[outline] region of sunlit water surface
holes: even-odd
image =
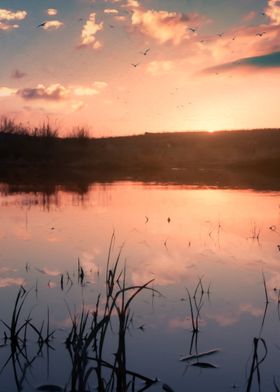
[[[16,370],[24,391],[34,391],[38,385],[53,384],[65,386],[68,382],[71,362],[64,343],[70,323],[69,311],[78,313],[82,307],[94,309],[98,293],[102,292],[110,239],[114,232],[115,242],[111,258],[113,262],[121,247],[120,270],[125,264],[128,284],[143,284],[154,278],[150,286],[162,293],[141,292],[131,305],[133,319],[126,337],[127,368],[159,381],[150,390],[161,390],[166,383],[175,391],[228,391],[233,390],[276,391],[275,383],[280,386],[280,325],[278,307],[278,291],[280,287],[280,236],[280,192],[257,192],[249,190],[228,190],[122,182],[110,184],[94,184],[85,195],[74,194],[58,188],[54,195],[45,195],[41,193],[9,193],[3,185],[0,201],[0,317],[6,324],[10,322],[17,293],[21,285],[30,292],[24,305],[22,319],[29,317],[38,325],[47,318],[48,308],[51,327],[55,331],[50,350],[45,347],[26,372]],[[1,346],[0,350],[1,382],[0,391],[18,391],[12,361],[6,363],[10,354],[9,343],[3,338],[10,333],[4,323],[0,326]],[[188,288],[196,315],[197,311],[192,297],[197,286],[198,320],[199,330],[192,345],[192,326]],[[217,353],[188,361],[179,361],[186,355],[204,352],[218,348]],[[77,269],[78,259],[85,273],[85,285],[77,284]],[[264,319],[266,299],[263,275],[266,283],[269,302]],[[258,338],[257,359],[254,355],[254,338]],[[74,285],[66,284],[66,273],[73,279]],[[28,346],[34,345],[33,355],[36,351],[36,342],[28,341]],[[113,353],[115,347],[109,345],[107,353]],[[61,285],[61,274],[65,277],[63,291]]]

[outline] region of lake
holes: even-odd
[[[92,183],[84,193],[58,186],[51,192],[1,184],[0,210],[0,340],[0,391],[73,390],[199,391],[277,391],[280,386],[279,360],[280,356],[280,191],[241,189],[121,181],[109,183]],[[119,293],[111,312],[101,357],[96,358],[96,346],[103,340],[99,335],[104,325],[98,324],[97,343],[92,340],[86,350],[79,352],[106,311],[106,297],[114,276],[114,291]],[[136,294],[125,315],[119,311],[132,294]],[[122,314],[126,317],[121,336],[120,322]],[[118,257],[119,262],[115,275],[113,269]],[[73,326],[76,326],[76,339],[73,338]],[[77,367],[83,360],[84,368]]]

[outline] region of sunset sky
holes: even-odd
[[[51,0],[0,0],[0,41],[1,61],[0,84],[0,114],[33,125],[48,121],[59,126],[63,135],[77,125],[88,127],[92,136],[112,136],[167,131],[208,130],[280,127],[279,107],[280,97],[280,1],[273,0]]]

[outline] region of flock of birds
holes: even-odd
[[[150,48],[146,48],[144,51],[140,51],[139,53],[145,56],[147,56],[151,49]],[[255,34],[255,35],[259,37],[263,37],[267,32],[266,31],[262,31]],[[37,25],[36,28],[43,28],[47,23],[47,21],[43,21],[43,22]],[[131,63],[131,66],[135,68],[137,68],[141,63],[142,62],[138,62],[136,63]],[[196,33],[198,29],[197,28],[189,27],[188,30],[189,30],[193,33]],[[221,38],[223,37],[225,33],[217,33],[216,35]],[[265,16],[266,16],[266,13],[264,12],[260,12],[260,15]],[[202,39],[198,42],[203,43],[207,42],[203,39]],[[109,24],[110,29],[111,28],[114,28],[115,26],[111,24]],[[237,36],[233,36],[232,40],[236,40]],[[84,18],[79,18],[79,21],[82,21],[83,19]]]

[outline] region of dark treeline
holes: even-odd
[[[62,138],[58,137],[58,130],[52,128],[49,124],[45,124],[40,128],[27,129],[9,120],[2,120],[0,130],[0,178],[11,175],[15,177],[25,172],[30,176],[38,177],[38,181],[42,177],[41,173],[50,178],[54,176],[63,179],[77,175],[81,178],[85,176],[85,184],[88,180],[88,175],[108,179],[132,177],[142,179],[154,179],[158,176],[167,181],[170,175],[178,179],[196,172],[203,177],[207,176],[200,174],[204,171],[212,172],[212,177],[222,176],[221,171],[229,171],[233,173],[247,173],[273,177],[278,175],[280,166],[280,129],[274,129],[239,131],[222,131],[213,133],[203,132],[167,133],[147,133],[142,135],[119,137],[90,138],[84,128],[77,128],[69,136]]]

